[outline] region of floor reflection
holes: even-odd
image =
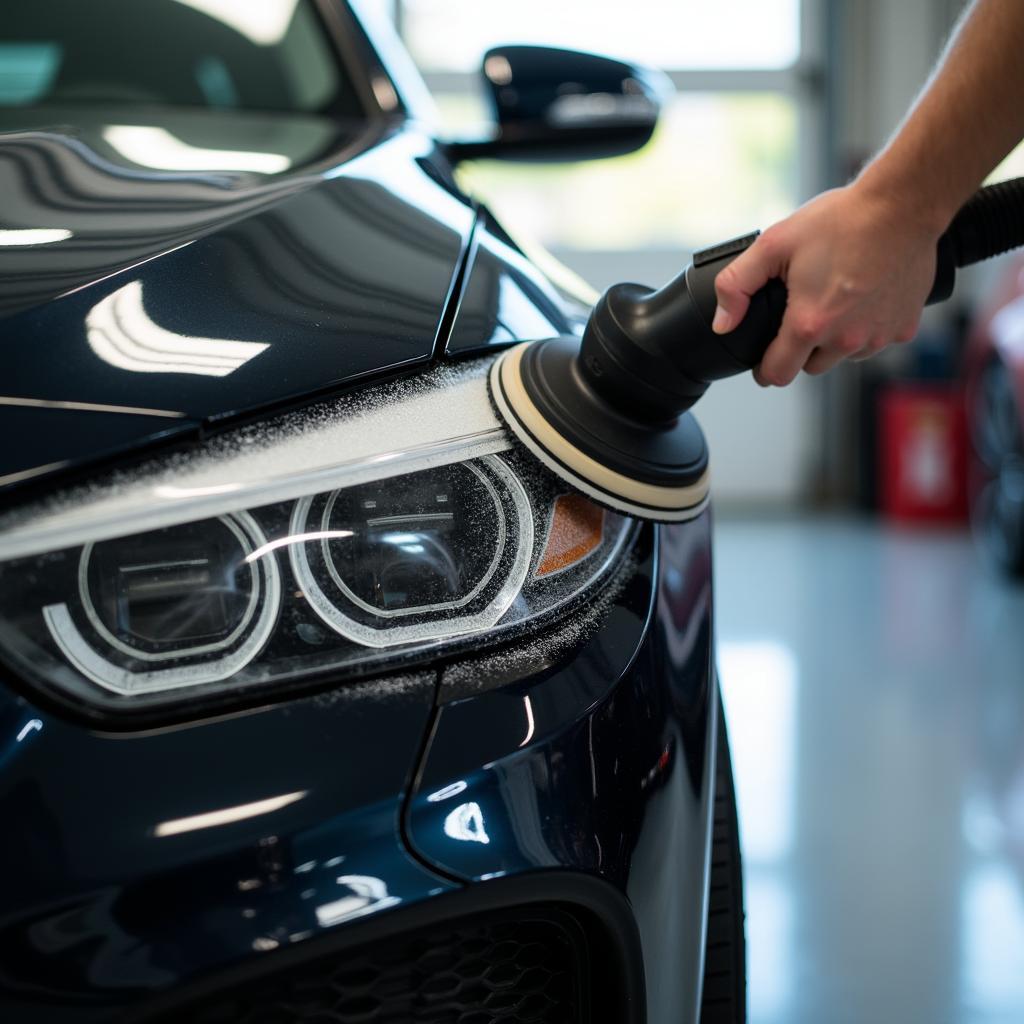
[[[861,1024],[865,1022],[1007,1024],[1024,1020],[1024,588],[1009,587],[980,568],[968,538],[952,532],[914,533],[855,522],[820,520],[747,522],[720,518],[715,532],[719,657],[734,754],[745,848],[752,1024]]]

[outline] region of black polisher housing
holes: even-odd
[[[747,315],[735,330],[722,336],[710,330],[716,304],[714,281],[720,271],[756,240],[757,232],[697,253],[685,271],[659,291],[632,284],[616,284],[603,295],[592,312],[582,339],[563,337],[519,345],[499,356],[490,374],[491,395],[502,417],[521,441],[565,481],[612,508],[655,521],[680,521],[700,514],[708,498],[708,456],[703,435],[689,410],[713,381],[754,368],[777,333],[785,311],[787,295],[783,281],[773,280],[752,297]],[[1024,244],[1024,178],[982,189],[957,216],[938,246],[936,278],[928,303],[949,297],[957,268]]]
[[[743,372],[760,361],[759,338],[769,329],[773,338],[785,308],[785,287],[777,281],[756,296],[751,311],[738,330],[723,338],[710,331],[715,304],[714,278],[723,267],[756,238],[754,234],[697,254],[692,265],[658,292],[635,284],[618,284],[607,291],[594,308],[581,341],[571,337],[554,338],[518,347],[504,354],[491,372],[491,392],[499,411],[520,439],[560,476],[604,504],[633,515],[661,521],[678,521],[698,515],[707,502],[709,484],[707,442],[689,410],[713,380]]]

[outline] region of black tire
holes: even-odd
[[[971,519],[973,530],[984,555],[1004,572],[1017,579],[1024,578],[1024,432],[1021,415],[1010,374],[1000,361],[994,360],[983,369],[971,416],[972,443],[977,462],[977,483],[971,490]]]
[[[746,957],[741,854],[735,788],[724,711],[719,701],[714,812],[707,935],[700,1024],[743,1024],[746,1020]]]

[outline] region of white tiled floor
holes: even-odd
[[[1024,1021],[1024,588],[1010,587],[980,566],[967,536],[954,532],[917,533],[844,520],[738,521],[721,518],[715,527],[719,659],[738,781],[746,864],[751,1019],[753,1024],[1014,1024]]]

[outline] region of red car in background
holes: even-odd
[[[969,466],[969,485],[972,526],[982,548],[994,562],[1015,578],[1024,578],[1024,257],[1009,263],[1007,271],[977,318],[969,339],[967,366],[967,395],[971,450]]]

